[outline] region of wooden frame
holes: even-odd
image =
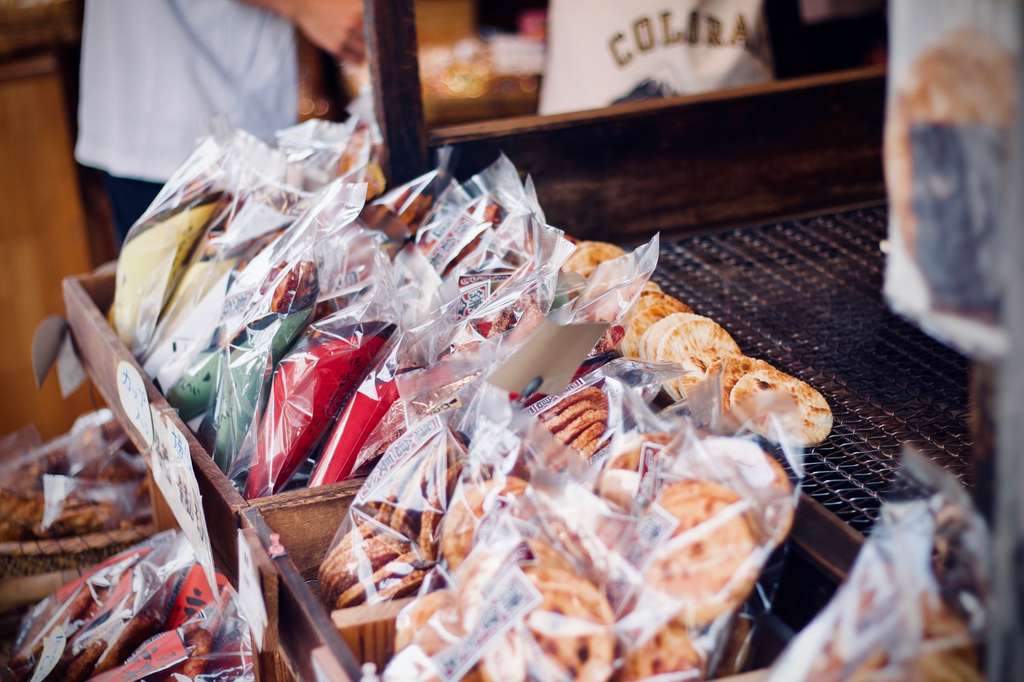
[[[463,177],[479,170],[504,151],[523,173],[533,174],[549,222],[564,227],[576,237],[629,241],[660,231],[673,232],[702,230],[876,202],[885,196],[881,157],[885,83],[885,67],[871,67],[676,98],[631,103],[552,116],[527,116],[427,130],[422,121],[413,1],[365,0],[367,36],[376,107],[389,155],[386,171],[392,187],[429,169],[428,151],[450,144],[456,151],[456,173]]]

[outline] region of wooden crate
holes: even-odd
[[[268,613],[268,622],[276,624],[273,645],[279,653],[279,667],[289,670],[300,680],[327,679],[342,682],[359,681],[359,667],[349,648],[331,624],[329,614],[308,582],[315,577],[319,562],[333,534],[333,530],[324,538],[314,532],[305,534],[297,520],[304,516],[315,529],[327,525],[325,521],[316,521],[316,513],[303,514],[299,507],[287,506],[275,509],[271,506],[245,509],[242,514],[244,524],[258,539],[275,574],[270,579],[274,587],[265,586],[265,601]],[[292,530],[290,534],[278,534],[265,519],[264,514],[279,527]],[[335,528],[345,510],[341,510],[334,522]]]
[[[237,561],[237,530],[241,525],[241,512],[248,507],[269,505],[294,510],[311,529],[320,528],[321,519],[339,517],[358,483],[344,482],[318,488],[298,490],[247,501],[242,497],[187,426],[183,423],[109,324],[104,314],[109,308],[114,296],[114,273],[109,271],[65,278],[63,283],[66,313],[78,354],[87,372],[104,400],[114,412],[135,445],[143,452],[148,447],[142,435],[131,425],[120,403],[115,372],[121,360],[132,364],[143,379],[150,403],[155,409],[170,415],[172,423],[186,436],[202,500],[215,559],[227,569],[227,575],[234,580]],[[166,515],[166,504],[161,501],[155,504]]]

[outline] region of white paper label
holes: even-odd
[[[645,441],[641,444],[640,473],[640,484],[638,488],[638,497],[641,499],[652,499],[654,496],[654,490],[657,478],[656,473],[656,461],[657,455],[665,448],[662,444],[649,441]]]
[[[250,546],[243,531],[239,528],[237,537],[238,553],[238,592],[242,610],[249,623],[257,648],[262,651],[264,635],[268,618],[262,592],[262,583],[252,555]]]
[[[123,410],[131,423],[140,434],[147,445],[152,445],[154,436],[151,410],[145,385],[141,376],[132,364],[126,361],[121,361],[118,366],[116,378],[120,402]]]
[[[29,682],[40,682],[46,678],[58,663],[64,651],[66,643],[66,635],[62,625],[49,634],[45,639],[40,657],[32,676]]]
[[[156,426],[157,438],[152,451],[152,468],[154,478],[174,516],[193,549],[206,574],[213,594],[220,593],[217,585],[211,546],[199,488],[192,464],[187,440],[178,428],[171,422],[169,417],[153,411],[153,422]]]
[[[650,506],[648,513],[638,522],[633,542],[626,548],[625,556],[630,563],[638,568],[642,568],[653,551],[669,537],[678,525],[678,520],[660,505],[655,503]]]
[[[484,608],[476,627],[458,644],[448,648],[432,658],[441,679],[447,682],[459,681],[479,659],[488,643],[505,632],[514,624],[542,602],[542,597],[536,588],[517,566],[512,565],[487,590],[490,599]]]
[[[355,500],[356,504],[365,502],[387,477],[388,473],[400,465],[419,450],[433,437],[442,430],[444,424],[440,416],[435,416],[415,426],[392,443],[365,481]]]

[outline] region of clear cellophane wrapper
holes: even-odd
[[[648,458],[646,500],[640,484],[634,503],[624,506],[620,495],[605,497],[594,471],[577,453],[554,440],[541,425],[492,393],[488,412],[495,420],[482,421],[441,529],[442,567],[431,575],[418,598],[398,616],[395,655],[384,675],[384,680],[547,679],[701,679],[714,674],[734,624],[773,549],[784,539],[793,515],[796,494],[782,466],[750,439],[705,438],[633,405],[631,427],[616,438],[605,467],[625,466],[646,437],[662,449]]]
[[[304,213],[309,208],[313,195],[289,183],[290,164],[284,154],[241,130],[232,132],[226,143],[220,184],[231,198],[221,219],[210,224],[199,239],[170,297],[160,313],[159,322],[153,337],[140,356],[148,373],[169,387],[176,381],[175,371],[182,363],[179,357],[186,357],[207,345],[216,329],[234,272],[242,268]]]
[[[145,481],[145,465],[141,457],[123,449],[128,440],[109,410],[101,410],[79,418],[67,434],[45,444],[39,444],[38,438],[15,434],[8,438],[11,446],[0,468],[0,509],[4,518],[0,524],[0,536],[5,541],[66,537],[125,527],[147,522],[152,514]]]
[[[321,597],[332,608],[371,604],[415,594],[424,578],[437,562],[437,534],[464,457],[464,447],[448,425],[447,413],[438,413],[411,424],[403,436],[393,442],[370,473],[348,511],[320,567],[319,580]]]
[[[380,232],[397,245],[401,245],[409,237],[415,234],[436,210],[439,202],[450,192],[459,189],[450,172],[451,151],[448,147],[440,151],[438,167],[400,186],[390,190],[369,204],[363,210],[359,220],[366,226]]]
[[[942,3],[942,11],[934,11],[934,4],[921,0],[899,0],[892,3],[889,14],[890,38],[884,152],[889,208],[885,294],[895,310],[917,321],[924,330],[974,357],[993,358],[1008,352],[1009,340],[1003,320],[1003,294],[1006,270],[1017,265],[1006,258],[1005,236],[1017,226],[1005,224],[1013,214],[1011,207],[1013,155],[1022,149],[1018,140],[1019,66],[1022,55],[1021,4],[999,0],[959,0]]]
[[[163,630],[175,613],[181,610],[178,598],[182,587],[195,571],[202,575],[189,544],[180,533],[169,530],[100,563],[35,606],[22,621],[6,673],[16,680],[41,679],[82,680],[117,667],[146,639]],[[197,584],[206,583],[203,575]]]
[[[235,131],[229,136],[223,163],[222,182],[232,197],[223,219],[213,223],[197,246],[173,296],[162,311],[158,331],[143,357],[146,369],[166,390],[172,388],[195,359],[214,340],[224,317],[237,316],[246,302],[244,292],[259,284],[257,270],[270,269],[271,244],[310,208],[327,182],[339,176],[345,183],[363,183],[373,146],[368,126],[357,116],[342,124],[313,120],[278,133],[279,148],[272,148],[242,131]],[[255,262],[247,274],[241,273],[255,258]]]
[[[337,181],[325,188],[307,213],[245,268],[232,289],[218,328],[219,339],[196,358],[194,364],[168,394],[170,403],[181,410],[183,401],[198,407],[197,414],[207,413],[198,435],[210,448],[218,464],[226,472],[231,470],[275,367],[314,316],[321,297],[342,295],[351,289],[345,267],[352,265],[347,248],[365,232],[351,225],[362,204],[366,185],[350,185]],[[372,259],[373,249],[352,248],[351,252]]]
[[[238,458],[232,472],[233,478],[246,481],[245,492],[249,499],[281,491],[303,464],[316,462],[320,445],[340,412],[348,413],[348,403],[357,399],[359,389],[381,354],[385,352],[396,330],[390,287],[370,284],[362,297],[355,296],[349,306],[333,311],[311,324],[275,369],[268,394],[259,402],[264,406],[261,414],[253,424],[254,431],[243,448],[252,448],[252,454]],[[346,421],[357,419],[359,415],[348,415]],[[386,271],[379,275],[386,281]]]
[[[491,235],[495,238],[481,243],[469,257],[475,264],[471,273],[487,286],[485,292],[468,297],[458,286],[442,289],[448,298],[442,301],[439,294],[417,302],[416,311],[403,317],[404,330],[393,351],[385,358],[374,379],[360,388],[368,408],[388,406],[373,415],[374,423],[347,473],[379,456],[388,444],[403,433],[409,421],[406,409],[414,395],[423,390],[419,377],[431,376],[433,364],[451,368],[487,355],[496,363],[514,351],[540,323],[552,305],[558,279],[558,269],[568,250],[568,245],[560,231],[543,224],[542,216],[535,212],[512,215]],[[417,249],[398,254],[395,277],[402,301],[410,300],[402,292],[414,287],[415,274],[423,273],[435,279],[439,287],[443,283]],[[420,269],[409,270],[412,263],[420,263]]]
[[[774,682],[862,680],[982,680],[980,647],[985,636],[989,601],[990,542],[985,524],[958,482],[919,454],[905,454],[900,478],[905,490],[883,505],[879,521],[862,547],[850,573],[827,606],[790,643],[777,660],[766,678]]]
[[[402,424],[377,461],[349,509],[321,565],[319,574],[321,596],[330,606],[339,608],[383,601],[416,593],[423,579],[438,562],[438,532],[465,457],[465,438],[452,427],[452,417],[476,394],[494,354],[490,346],[466,357],[452,358],[419,371],[410,372],[396,378],[401,400]]]
[[[165,631],[152,637],[136,649],[123,665],[97,678],[97,682],[126,682],[130,680],[145,680],[149,682],[178,682],[182,680],[193,682],[253,682],[255,678],[254,654],[247,622],[241,613],[238,594],[229,586],[224,585],[217,597],[179,626]]]
[[[227,173],[225,163],[229,146],[225,140],[205,138],[164,186],[145,213],[134,224],[126,237],[118,260],[114,300],[110,312],[111,321],[120,338],[136,356],[142,356],[151,344],[160,314],[178,283],[184,266],[197,242],[210,227],[225,218],[232,200],[226,186]]]
[[[600,263],[576,292],[567,282],[563,284],[571,297],[560,306],[552,317],[560,323],[604,322],[609,324],[608,330],[595,348],[595,352],[607,352],[617,348],[625,333],[624,324],[628,315],[657,266],[660,238],[657,233],[651,240],[616,258]]]

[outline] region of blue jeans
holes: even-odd
[[[134,223],[147,209],[162,188],[162,184],[140,180],[119,177],[104,173],[104,180],[107,193],[111,204],[116,231],[116,235],[119,245],[123,242],[129,230]]]

